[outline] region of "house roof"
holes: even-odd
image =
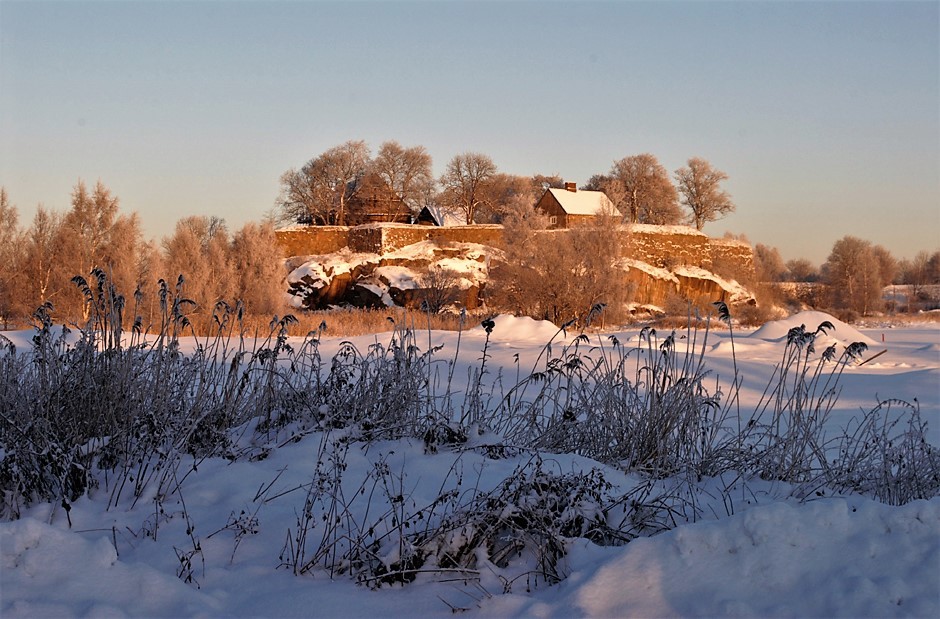
[[[566,189],[550,188],[548,190],[565,212],[570,215],[595,215],[608,214],[617,212],[613,204],[606,195],[600,191],[584,190],[570,191]]]
[[[427,205],[421,211],[418,216],[419,220],[425,215],[429,217],[433,220],[435,225],[447,227],[463,225],[466,222],[456,214],[450,211],[443,209],[439,206],[435,205]]]

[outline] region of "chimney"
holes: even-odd
[[[565,182],[565,189],[568,191],[572,192],[576,192],[577,190],[577,184],[573,182]]]

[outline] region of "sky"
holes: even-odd
[[[652,152],[670,173],[698,155],[725,172],[737,212],[704,228],[714,237],[730,232],[779,249],[784,258],[823,262],[836,240],[850,234],[883,245],[899,258],[940,246],[940,2],[98,2],[24,2],[0,1],[0,180],[26,225],[39,205],[64,212],[77,181],[102,182],[120,198],[123,212],[138,211],[148,239],[170,234],[177,219],[190,215],[222,216],[233,230],[268,213],[276,202],[282,173],[349,139],[364,139],[374,151],[387,139],[427,148],[438,176],[459,152],[488,154],[503,173],[556,174],[581,184],[626,156]]]

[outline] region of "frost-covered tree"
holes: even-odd
[[[423,197],[433,190],[435,182],[432,171],[432,159],[423,146],[403,147],[396,141],[389,141],[382,144],[372,164],[372,168],[404,202],[416,214],[423,205]]]
[[[62,244],[59,239],[62,225],[62,216],[57,212],[47,210],[40,204],[26,233],[24,244],[24,257],[21,272],[23,276],[19,290],[20,294],[31,310],[48,301],[59,307],[61,298],[69,294],[75,294],[74,286],[69,282],[73,274],[62,268]]]
[[[283,305],[284,290],[286,290],[284,260],[278,245],[273,226],[270,222],[260,223],[248,222],[233,235],[230,250],[230,258],[235,284],[235,298],[242,301],[247,312],[259,315],[272,315],[280,312]]]
[[[681,222],[681,212],[678,205],[678,195],[666,170],[652,154],[645,153],[640,155],[630,156],[614,162],[609,174],[593,177],[589,184],[593,188],[604,191],[624,217],[625,221],[631,223],[664,224],[675,224]]]
[[[864,316],[883,307],[882,294],[884,286],[891,281],[885,279],[885,272],[878,253],[869,241],[852,236],[848,236],[836,241],[826,262],[823,266],[824,280],[829,284],[834,306],[838,308],[847,309]]]
[[[120,294],[127,298],[133,294],[138,282],[135,268],[142,239],[139,217],[136,213],[122,214],[119,210],[119,200],[100,180],[90,192],[84,182],[80,180],[72,191],[71,208],[64,216],[59,233],[60,255],[63,261],[61,266],[70,278],[77,275],[87,279],[94,268],[98,268],[105,272]],[[60,302],[62,309],[74,316],[79,303],[83,319],[87,317],[88,308],[80,295],[65,295]]]
[[[721,189],[721,183],[728,179],[727,174],[711,166],[709,162],[702,158],[694,157],[687,161],[687,166],[676,170],[675,175],[678,185],[678,190],[682,197],[682,204],[690,210],[689,221],[697,230],[701,230],[706,222],[714,221],[729,213],[734,212],[735,206],[727,192]]]
[[[606,314],[616,317],[620,314],[626,295],[625,272],[620,268],[621,242],[618,217],[612,217],[596,226],[564,230],[546,230],[549,218],[531,205],[521,205],[509,212],[504,222],[505,250],[503,258],[495,261],[491,268],[488,288],[491,304],[509,312],[552,321],[559,325],[570,320],[585,321],[594,306],[604,303],[607,307]]]
[[[173,235],[163,240],[164,256],[164,279],[173,286],[182,274],[184,281],[183,296],[195,302],[194,313],[210,315],[218,301],[231,301],[235,288],[234,273],[229,254],[229,239],[224,220],[205,216],[191,216],[177,221]]]
[[[477,211],[488,203],[489,196],[488,187],[497,172],[497,168],[490,157],[480,153],[468,152],[454,156],[448,164],[440,180],[442,188],[442,200],[445,207],[449,207],[461,212],[464,216],[466,224],[474,224]]]
[[[23,234],[19,227],[18,218],[18,212],[15,206],[11,204],[5,187],[0,187],[0,322],[6,330],[11,322],[19,318],[22,311],[21,303],[22,299],[18,285],[22,279],[21,269],[23,262]]]
[[[784,280],[787,270],[778,249],[775,247],[764,245],[759,243],[754,246],[754,271],[758,282],[778,282]]]
[[[814,282],[818,281],[820,276],[818,268],[810,261],[804,258],[792,259],[786,262],[787,274],[788,280],[794,282]]]
[[[306,163],[300,170],[292,169],[284,173],[280,179],[281,189],[276,205],[279,219],[283,221],[345,225],[346,205],[356,188],[356,181],[364,175],[371,162],[369,149],[364,141],[348,141],[343,144],[329,149]]]

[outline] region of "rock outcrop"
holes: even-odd
[[[396,224],[373,224],[351,228],[302,226],[278,231],[278,241],[288,255],[289,283],[292,302],[297,308],[320,309],[342,304],[364,307],[440,305],[454,304],[471,310],[479,306],[485,288],[489,261],[501,258],[502,226],[463,226],[442,228]],[[711,268],[721,266],[722,272],[747,273],[753,270],[751,246],[739,241],[712,239],[689,227],[636,225],[624,229],[624,255],[620,263],[633,290],[633,301],[654,311],[679,298],[701,306],[719,299],[734,305],[754,302],[754,296],[736,281],[717,276]]]

